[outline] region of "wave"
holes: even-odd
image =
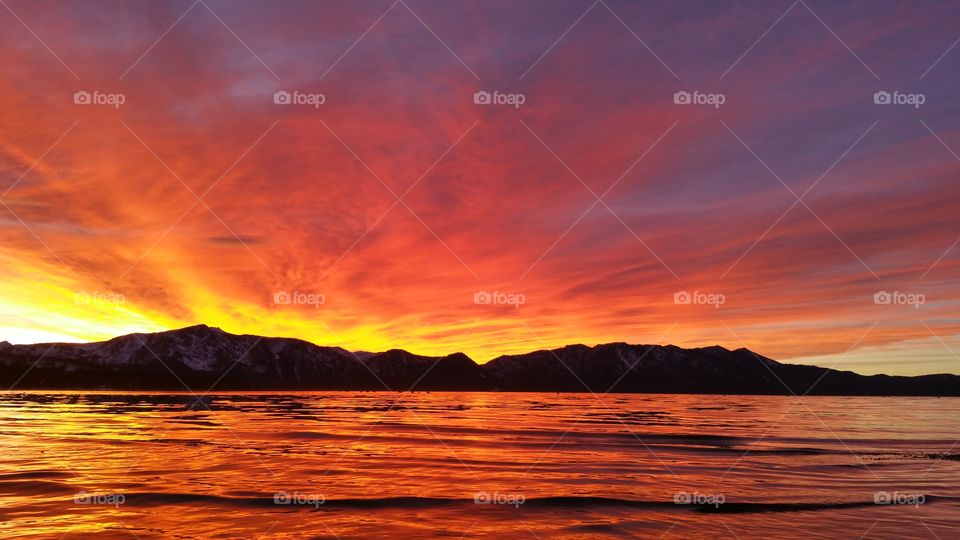
[[[61,482],[42,480],[13,479],[0,481],[0,494],[6,494],[22,496],[42,496],[59,495],[65,493],[73,493],[75,490],[69,485]]]
[[[682,452],[702,452],[740,454],[749,450],[750,454],[793,455],[847,455],[849,451],[842,448],[827,448],[811,446],[788,446],[773,448],[757,448],[751,445],[754,441],[745,438],[714,435],[658,434],[646,434],[591,432],[568,433],[536,430],[495,430],[470,428],[462,429],[444,429],[432,425],[429,432],[418,426],[402,426],[409,429],[398,430],[384,435],[370,430],[362,435],[364,439],[389,443],[424,444],[432,445],[436,443],[436,437],[442,435],[488,435],[485,439],[472,438],[466,439],[454,437],[444,438],[442,443],[451,446],[503,448],[505,444],[517,448],[554,448],[561,437],[564,443],[574,444],[581,449],[595,448],[599,449],[652,448]],[[280,440],[306,440],[313,439],[354,441],[358,437],[353,433],[342,433],[303,431],[274,432],[271,437]],[[783,442],[769,436],[768,443]],[[822,442],[817,440],[806,440],[807,443]],[[418,436],[407,434],[416,432]]]
[[[523,511],[527,509],[558,509],[623,508],[721,513],[755,513],[811,511],[858,508],[876,506],[873,500],[862,500],[819,502],[727,502],[719,505],[705,504],[677,504],[672,501],[656,501],[594,496],[570,496],[536,497],[524,499],[520,504],[478,504],[472,499],[433,497],[399,497],[326,499],[318,503],[307,497],[307,504],[283,504],[275,502],[274,496],[239,496],[151,492],[124,493],[126,506],[206,505],[217,506],[270,507],[283,511],[314,511],[339,509],[374,510],[474,506],[480,509],[500,509],[506,511]],[[926,495],[924,505],[946,500],[960,501],[960,497],[950,497]]]
[[[36,470],[32,471],[23,471],[8,473],[0,473],[0,483],[2,483],[13,480],[23,480],[49,478],[69,478],[74,476],[74,474],[62,471],[50,470]]]

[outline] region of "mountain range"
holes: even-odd
[[[322,347],[299,339],[236,335],[203,324],[172,331],[126,335],[102,342],[75,344],[65,343],[22,345],[0,342],[0,382],[5,388],[34,389],[188,390],[343,390],[444,391],[496,390],[507,391],[692,393],[742,394],[960,396],[960,376],[946,374],[915,376],[864,375],[809,365],[784,364],[745,349],[729,350],[719,346],[686,349],[671,345],[636,345],[612,343],[593,346],[571,345],[556,349],[499,357],[481,366],[461,352],[439,357],[421,356],[397,349],[379,353],[353,352],[337,347]]]

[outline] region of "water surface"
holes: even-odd
[[[354,392],[261,394],[229,393],[198,397],[184,393],[0,392],[0,536],[24,538],[356,538],[361,537],[440,538],[691,538],[949,538],[960,526],[960,398],[910,398],[630,395],[507,393],[414,393]]]

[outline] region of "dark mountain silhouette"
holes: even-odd
[[[518,391],[704,393],[848,395],[960,395],[960,376],[943,374],[912,377],[879,375],[869,376],[806,365],[784,364],[743,349],[731,350],[718,346],[689,349],[672,346],[613,343],[594,346],[572,345],[558,349],[502,356],[480,366],[461,352],[442,357],[421,356],[397,349],[379,353],[354,353],[338,347],[322,347],[302,340],[230,334],[216,328],[202,325],[151,334],[132,334],[97,343],[14,345],[0,341],[0,384],[19,389],[78,389],[229,390],[313,389],[318,390],[491,390]]]

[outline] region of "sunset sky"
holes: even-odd
[[[0,338],[16,343],[98,340],[136,331],[155,331],[203,323],[232,332],[296,337],[355,350],[402,348],[427,355],[461,350],[482,363],[500,354],[578,343],[626,342],[747,348],[776,359],[875,373],[960,373],[960,103],[960,23],[960,4],[807,1],[798,3],[561,1],[544,4],[524,1],[100,1],[80,2],[3,0],[0,16]],[[522,306],[476,304],[480,290],[522,296]],[[720,105],[674,103],[677,91],[724,96]],[[523,96],[521,105],[474,103],[477,91]],[[322,105],[274,103],[278,91],[325,97]],[[880,91],[923,96],[921,105],[874,103]],[[76,92],[122,97],[122,105],[75,103]],[[720,305],[676,304],[680,290],[724,300]],[[890,304],[874,303],[880,291],[899,293]],[[274,301],[281,292],[299,293],[289,305]]]

